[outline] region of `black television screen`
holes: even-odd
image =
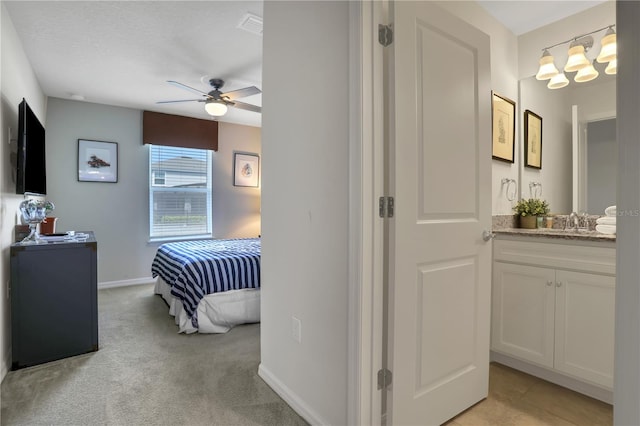
[[[44,128],[25,100],[24,98],[19,106],[18,142],[16,182],[16,193],[21,194],[29,193],[46,195],[45,132]]]

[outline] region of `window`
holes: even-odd
[[[149,195],[150,217],[150,238],[161,239],[208,236],[212,235],[211,200],[211,151],[207,150],[153,145],[149,145]]]

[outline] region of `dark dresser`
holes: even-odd
[[[70,240],[33,244],[14,243],[10,248],[11,276],[11,321],[12,343],[12,366],[13,370],[98,350],[97,293],[97,242],[92,232],[83,232],[88,238],[81,240]]]

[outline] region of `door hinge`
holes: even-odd
[[[387,25],[379,24],[379,30],[378,39],[380,44],[385,47],[389,46],[393,41],[393,32],[392,25]]]
[[[379,216],[382,218],[392,218],[394,215],[394,197],[387,197],[383,196],[379,198]]]
[[[388,369],[384,368],[378,371],[378,384],[377,389],[380,390],[387,388],[392,382],[392,373]]]

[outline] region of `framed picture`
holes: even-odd
[[[515,133],[515,102],[509,99],[492,92],[492,158],[497,160],[514,163]]]
[[[541,169],[542,149],[542,118],[538,115],[527,109],[524,114],[524,158],[525,166],[538,169]]]
[[[78,139],[78,181],[101,182],[106,182],[115,183],[118,179],[118,144],[114,142],[107,142]]]
[[[234,186],[249,187],[258,187],[259,179],[259,156],[255,154],[234,153]]]

